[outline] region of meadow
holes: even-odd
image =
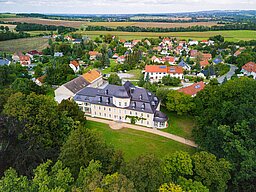
[[[25,52],[30,51],[35,49],[39,51],[41,51],[48,46],[48,39],[47,39],[40,37],[36,37],[32,38],[28,38],[16,39],[4,41],[0,41],[0,51],[3,51],[13,53],[19,51]]]
[[[156,135],[140,131],[133,130],[127,128],[119,130],[112,130],[108,125],[101,123],[91,121],[87,121],[86,128],[94,129],[101,134],[108,144],[113,146],[115,149],[123,151],[125,160],[129,160],[138,157],[139,155],[151,153],[159,157],[163,157],[176,151],[180,151],[180,150],[189,152],[190,154],[195,153],[196,149],[190,147],[172,140]]]
[[[189,40],[187,39],[201,40],[206,39],[212,36],[219,35],[220,35],[224,36],[226,41],[238,41],[242,40],[246,41],[251,40],[256,40],[256,31],[250,30],[232,30],[230,31],[217,31],[197,32],[175,32],[163,33],[143,32],[134,32],[108,31],[79,31],[75,32],[83,35],[86,35],[91,38],[95,38],[99,36],[100,35],[104,35],[109,34],[117,36],[121,39],[129,40],[133,39],[154,38],[158,38],[159,36],[163,37],[167,36],[176,37],[180,39],[182,39]]]

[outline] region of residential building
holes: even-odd
[[[117,59],[119,56],[116,52],[112,57],[112,59]]]
[[[145,70],[144,78],[145,80],[149,80],[151,83],[156,82],[161,82],[162,78],[165,76],[175,77],[181,79],[183,79],[184,78],[183,73],[183,68],[179,66],[169,66],[169,67],[165,65],[146,65]]]
[[[80,68],[79,63],[75,60],[72,61],[71,60],[69,65],[70,67],[74,72],[75,73],[79,72]]]
[[[202,60],[211,60],[212,59],[212,55],[208,53],[202,53]]]
[[[23,55],[19,57],[20,63],[22,66],[26,66],[26,67],[30,65],[31,65],[31,61],[30,57],[26,55]]]
[[[196,58],[198,54],[198,51],[196,50],[190,50],[190,58]]]
[[[132,43],[130,42],[125,42],[124,45],[125,48],[132,48]]]
[[[116,60],[117,63],[123,64],[125,61],[125,56],[123,55],[121,56],[119,56]]]
[[[193,97],[196,96],[197,93],[205,88],[205,85],[203,81],[199,81],[201,82],[198,82],[186,87],[184,87],[178,90],[178,92],[181,92],[185,94],[189,95]]]
[[[64,53],[63,55],[63,52],[55,52],[54,55],[54,57],[63,57]]]
[[[96,58],[99,53],[96,51],[89,51],[90,59],[91,60],[96,60]]]
[[[160,111],[160,100],[152,93],[143,88],[136,87],[127,81],[123,86],[109,85],[102,89],[97,88],[93,88],[87,87],[78,92],[74,97],[74,101],[78,104],[80,109],[87,115],[94,117],[108,119],[120,122],[131,123],[132,119],[135,120],[135,124],[148,127],[162,129],[168,126],[167,122],[168,118],[165,114]]]
[[[42,75],[44,76],[38,77],[35,81],[35,82],[38,86],[42,86],[45,80],[46,76],[47,75]]]
[[[198,45],[198,41],[196,41],[192,40],[194,41],[190,41],[187,43],[191,46],[196,45]]]
[[[256,80],[256,63],[254,62],[249,62],[247,63],[243,66],[241,71],[244,75],[248,76],[252,76],[254,80],[255,78]]]
[[[204,61],[200,61],[200,65],[201,69],[204,69],[208,64],[209,66],[209,61],[207,60],[202,60]]]
[[[75,94],[84,88],[88,86],[91,87],[97,87],[102,85],[103,83],[102,75],[99,71],[95,70],[92,70],[86,73],[62,85],[55,90],[55,100],[59,103],[63,100],[67,99],[71,99]]]
[[[191,66],[188,64],[183,60],[181,60],[181,62],[177,65],[183,68],[185,70],[190,71],[191,70]]]
[[[26,55],[30,57],[32,60],[34,56],[42,56],[42,52],[40,52],[36,50],[33,50],[26,53]]]
[[[0,58],[0,66],[8,65],[12,62],[7,59],[5,58]]]

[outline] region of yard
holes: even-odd
[[[163,157],[166,155],[180,150],[190,152],[188,153],[193,153],[197,150],[195,149],[166,138],[152,134],[134,130],[130,129],[112,130],[108,125],[96,122],[91,121],[87,121],[86,126],[87,128],[94,129],[101,133],[104,138],[108,144],[112,145],[115,149],[122,150],[124,153],[125,160],[129,160],[137,157],[142,154],[152,153],[159,157]]]
[[[37,37],[39,38],[26,38],[3,41],[0,41],[0,51],[3,51],[13,53],[19,51],[25,52],[30,51],[35,49],[39,51],[41,51],[48,46],[48,39],[45,39],[41,37]]]

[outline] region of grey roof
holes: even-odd
[[[165,122],[169,119],[168,118],[165,114],[160,111],[156,111],[154,115],[154,121],[159,122]]]
[[[7,59],[0,58],[0,66],[7,65],[11,62]]]
[[[108,85],[103,89],[93,88],[89,88],[87,87],[77,93],[74,98],[75,101],[88,101],[93,104],[95,104],[107,106],[111,106],[116,107],[113,103],[113,97],[117,97],[116,96],[124,98],[129,98],[131,99],[130,106],[127,106],[127,109],[149,113],[154,114],[158,105],[160,101],[159,100],[155,95],[143,88],[140,88],[136,87],[129,82],[125,82],[124,86]],[[119,93],[120,91],[121,89],[121,93]]]
[[[68,82],[63,85],[64,86],[68,89],[73,93],[74,93],[74,94],[78,92],[84,88],[88,85],[91,84],[85,80],[81,75],[80,77],[78,77]]]
[[[185,62],[183,61],[185,60],[181,60],[181,62],[177,65],[183,67],[185,67],[189,65]]]

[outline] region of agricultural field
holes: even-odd
[[[11,52],[11,53],[19,51],[23,51],[25,52],[36,49],[39,51],[40,51],[48,46],[48,39],[45,39],[41,37],[38,37],[34,38],[28,38],[16,39],[4,41],[0,41],[0,51]]]
[[[10,31],[14,31],[14,30],[16,26],[17,25],[5,24],[0,24],[0,26],[5,26],[3,27],[8,26]]]
[[[179,143],[175,141],[159,136],[152,134],[134,130],[126,128],[119,130],[112,130],[108,125],[96,122],[91,121],[87,121],[86,128],[94,129],[100,133],[109,145],[112,145],[115,149],[122,150],[124,153],[125,160],[129,160],[137,157],[143,154],[152,153],[159,157],[163,157],[168,154],[172,153],[179,150],[186,151],[192,154],[197,150],[190,147]]]
[[[47,25],[55,25],[59,26],[62,25],[68,27],[80,28],[82,25],[87,26],[101,26],[112,27],[114,28],[120,26],[129,26],[146,27],[150,27],[169,28],[182,27],[197,26],[195,25],[202,26],[211,26],[218,25],[217,22],[198,22],[178,23],[171,23],[151,22],[94,22],[80,21],[60,20],[45,19],[35,18],[3,18],[2,21],[13,22],[23,22],[40,24]]]
[[[233,31],[217,31],[197,32],[175,32],[163,33],[143,32],[134,32],[108,31],[81,31],[75,32],[85,35],[89,36],[87,37],[95,38],[101,35],[111,34],[117,36],[121,39],[131,40],[132,39],[154,38],[158,38],[160,36],[164,37],[167,36],[178,37],[176,38],[182,39],[189,40],[187,39],[200,40],[206,39],[212,36],[219,35],[225,36],[225,40],[230,41],[238,41],[242,40],[246,41],[251,40],[256,40],[256,31],[250,30],[235,30]]]

